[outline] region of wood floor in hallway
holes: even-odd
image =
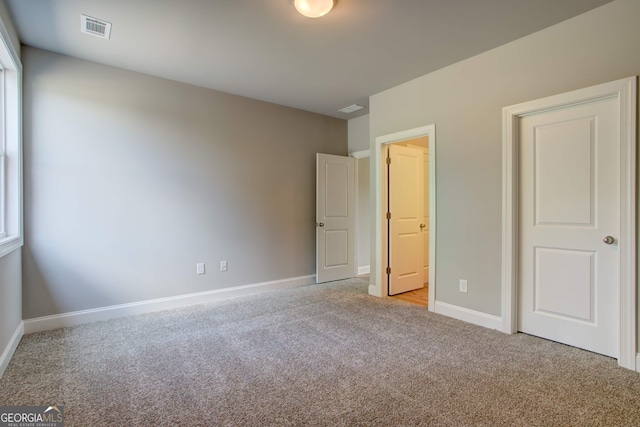
[[[428,285],[425,283],[424,287],[416,290],[407,292],[392,296],[393,298],[407,302],[424,307],[428,307]]]
[[[429,284],[425,283],[423,288],[411,291],[396,295],[390,297],[424,307],[428,307],[428,285]],[[370,278],[369,274],[364,274],[357,277],[367,280]]]

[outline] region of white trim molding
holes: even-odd
[[[140,314],[172,309],[186,306],[207,303],[237,297],[251,295],[273,290],[292,288],[315,284],[315,275],[304,276],[220,289],[202,292],[117,305],[28,319],[24,321],[24,334],[78,325],[86,323]]]
[[[385,176],[382,169],[383,150],[386,145],[426,136],[428,137],[429,162],[429,204],[430,208],[429,239],[429,281],[428,306],[430,311],[434,311],[437,291],[436,285],[436,247],[437,241],[436,236],[437,230],[436,212],[436,133],[435,124],[429,125],[377,137],[374,141],[370,167],[372,179],[371,188],[371,195],[374,205],[374,210],[371,220],[375,223],[373,238],[373,254],[371,266],[371,277],[369,289],[369,295],[384,297],[388,296],[388,283],[386,273],[386,248],[384,248],[383,231],[383,186],[382,181]]]
[[[619,332],[620,342],[618,362],[620,366],[633,370],[637,370],[636,326],[636,181],[636,115],[637,77],[632,77],[504,108],[503,113],[502,241],[502,331],[506,333],[516,333],[518,328],[518,252],[519,248],[518,235],[518,202],[519,182],[518,124],[520,117],[561,107],[595,101],[601,99],[617,99],[620,117],[620,237],[619,241],[620,261],[620,323]]]
[[[640,353],[637,353],[636,358],[636,366],[635,370],[638,372],[640,372]]]
[[[6,370],[13,355],[18,346],[21,339],[24,334],[24,322],[21,321],[16,329],[12,335],[4,350],[0,356],[0,379]]]
[[[441,314],[450,317],[480,326],[501,331],[502,327],[502,318],[462,307],[456,306],[439,301],[435,301],[435,313]]]
[[[12,40],[2,20],[0,20],[0,67],[2,71],[0,81],[3,105],[0,109],[0,118],[3,123],[3,132],[0,141],[0,151],[2,164],[0,166],[0,186],[0,226],[0,258],[23,246],[23,177],[22,110],[22,65],[16,46],[13,45]]]
[[[358,159],[366,158],[370,157],[370,150],[361,150],[363,151],[359,151],[350,153],[350,156],[355,158]]]
[[[359,266],[358,269],[358,275],[370,274],[370,266],[368,265],[364,266]]]

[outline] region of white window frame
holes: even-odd
[[[0,258],[21,247],[24,243],[23,232],[23,194],[22,171],[23,164],[22,141],[22,64],[4,23],[0,19],[0,67],[1,71],[0,84],[0,228]]]
[[[0,67],[0,241],[7,237],[5,218],[6,218],[6,177],[5,179],[6,144],[4,134],[4,130],[6,127],[4,111],[5,111],[4,88],[4,70]]]

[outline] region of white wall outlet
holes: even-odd
[[[459,291],[465,293],[467,293],[467,280],[465,280],[461,279],[459,282]]]
[[[228,269],[228,265],[227,261],[221,261],[220,264],[220,271],[227,271]]]
[[[196,271],[197,275],[201,275],[205,274],[205,264],[203,263],[197,263],[196,267]]]

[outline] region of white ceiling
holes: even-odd
[[[368,108],[349,115],[337,111],[355,102],[368,107],[368,96],[532,33],[604,4],[612,0],[338,0],[332,12],[322,18],[310,19],[297,14],[292,0],[5,0],[22,42],[27,45],[83,59],[340,118],[348,119],[367,113]],[[112,22],[111,40],[106,40],[80,33],[80,13]]]

